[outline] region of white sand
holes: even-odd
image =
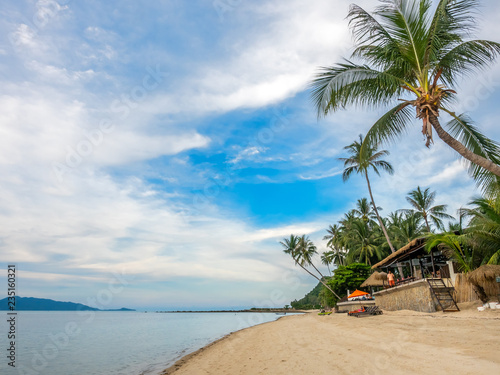
[[[360,318],[349,317],[345,314],[333,314],[329,316],[319,316],[315,313],[285,317],[277,321],[257,326],[234,333],[181,360],[163,373],[177,375],[218,374],[275,374],[385,374],[500,374],[500,310],[477,312],[474,305],[458,313],[438,313],[428,314],[409,311],[387,312],[383,315]]]

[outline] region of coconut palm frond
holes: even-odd
[[[451,135],[456,138],[469,149],[476,154],[482,156],[495,164],[500,164],[500,143],[492,140],[479,131],[470,117],[464,114],[458,115],[447,110],[446,111],[454,118],[446,124]],[[484,192],[495,188],[499,181],[497,176],[481,167],[475,164],[465,160],[469,173],[474,179],[479,187],[482,187]]]
[[[479,4],[479,0],[439,0],[435,7],[432,0],[380,0],[381,5],[373,12],[369,13],[357,5],[352,5],[348,14],[349,23],[356,43],[353,55],[359,62],[348,61],[322,69],[311,83],[312,97],[319,117],[351,105],[369,107],[388,105],[397,100],[403,101],[392,108],[375,123],[366,135],[365,142],[371,145],[395,141],[414,124],[415,113],[410,106],[415,109],[417,118],[421,121],[426,146],[431,147],[434,132],[469,163],[480,165],[482,169],[471,169],[471,176],[489,192],[496,175],[500,178],[500,164],[470,149],[444,131],[440,124],[440,111],[456,102],[456,93],[453,86],[459,78],[475,73],[491,65],[500,56],[500,43],[486,40],[472,39],[472,33],[477,25],[475,18]],[[460,134],[466,138],[470,137],[461,130]],[[347,178],[352,171],[346,171]],[[449,113],[454,113],[446,108]]]
[[[471,40],[463,43],[455,47],[442,57],[435,69],[442,70],[441,78],[445,84],[451,87],[455,85],[458,78],[471,76],[471,74],[480,72],[492,65],[500,53],[500,43],[484,40]]]
[[[327,115],[331,111],[335,111],[350,105],[358,105],[370,107],[383,105],[396,97],[402,91],[401,86],[404,82],[400,79],[388,73],[375,70],[365,65],[358,65],[347,60],[345,63],[330,67],[323,67],[311,84],[312,94],[312,98],[318,111],[318,117]]]
[[[488,261],[487,264],[492,265],[500,265],[500,250],[499,250],[495,252]]]
[[[401,103],[391,109],[378,119],[375,123],[369,130],[364,140],[363,151],[367,144],[391,143],[399,139],[402,135],[406,133],[414,120],[415,117],[411,107],[406,103]]]

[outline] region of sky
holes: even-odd
[[[339,0],[284,1],[210,0],[130,1],[6,0],[0,11],[0,229],[0,265],[6,274],[7,264],[17,265],[17,295],[83,303],[100,308],[173,309],[236,308],[258,306],[283,306],[304,296],[317,282],[299,269],[282,250],[279,241],[293,233],[309,235],[321,252],[325,251],[324,230],[368,194],[364,180],[355,175],[346,183],[341,182],[343,147],[365,133],[383,111],[349,108],[318,120],[307,85],[319,68],[339,62],[352,53],[353,43],[345,18],[351,1]],[[419,185],[437,191],[436,204],[447,204],[450,215],[479,193],[453,151],[437,138],[431,149],[426,149],[417,120],[411,131],[395,144],[384,145],[395,170],[394,176],[372,176],[374,196],[384,215],[407,206],[405,195]],[[488,136],[499,141],[500,63],[480,75],[464,79],[458,85],[457,113],[467,112]],[[478,38],[497,40],[500,3],[485,0],[479,17]],[[355,3],[372,11],[376,1],[360,0]]]

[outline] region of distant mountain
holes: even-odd
[[[293,308],[298,309],[309,309],[320,308],[320,300],[319,295],[323,287],[320,281],[309,293],[308,293],[301,299],[297,301],[297,300],[292,301],[290,304]]]
[[[136,311],[134,310],[125,308],[110,310],[102,310],[77,303],[56,301],[49,299],[45,299],[29,297],[16,297],[16,303],[15,310],[18,311]],[[8,303],[8,298],[0,299],[0,311],[10,310]]]

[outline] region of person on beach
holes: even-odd
[[[389,273],[387,275],[388,282],[390,287],[391,287],[395,286],[394,273],[393,275],[392,271],[389,271]]]

